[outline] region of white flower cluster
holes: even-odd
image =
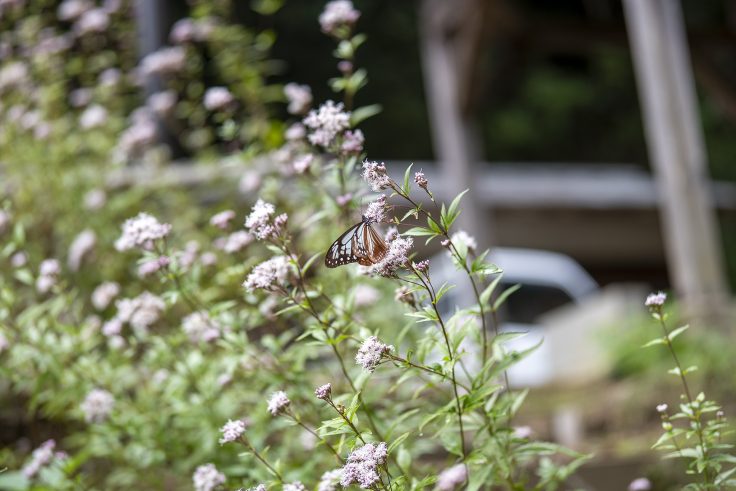
[[[315,391],[315,395],[318,399],[325,400],[330,399],[331,395],[332,387],[330,383],[328,383],[323,385],[316,388]]]
[[[298,174],[302,174],[306,173],[309,169],[314,159],[314,155],[310,154],[305,154],[296,158],[293,163],[293,167],[294,171]]]
[[[114,407],[115,401],[114,396],[108,391],[101,389],[93,389],[86,397],[80,406],[85,416],[85,420],[90,423],[100,423],[106,420]]]
[[[633,480],[629,485],[627,489],[629,491],[648,491],[652,489],[652,484],[650,480],[644,477],[640,477]]]
[[[475,238],[463,230],[459,230],[451,236],[451,240],[454,245],[458,247],[464,248],[470,251],[476,251],[478,246]]]
[[[46,441],[33,451],[29,462],[24,465],[21,472],[26,478],[30,479],[37,475],[40,470],[52,462],[54,458],[60,456],[54,450],[56,445],[55,440],[51,439]]]
[[[462,484],[467,480],[467,468],[465,464],[460,463],[446,469],[439,474],[437,481],[437,491],[451,491],[453,490]]]
[[[206,109],[212,111],[216,111],[224,109],[233,103],[235,99],[231,92],[227,88],[218,86],[219,87],[212,87],[207,89],[204,96],[203,104]]]
[[[306,487],[299,481],[294,481],[296,482],[288,483],[283,485],[283,491],[306,491]]]
[[[319,17],[319,23],[323,32],[328,34],[332,34],[339,28],[343,26],[351,26],[355,24],[360,17],[361,13],[353,7],[353,3],[349,0],[334,0],[327,3],[323,11]]]
[[[140,264],[137,271],[138,278],[144,278],[159,271],[168,267],[172,260],[167,256],[160,256],[153,259],[148,260]]]
[[[95,246],[97,241],[96,234],[91,229],[85,229],[76,236],[69,248],[67,262],[68,267],[72,271],[78,271],[83,261],[88,254],[91,253]]]
[[[375,304],[380,299],[380,292],[376,289],[368,285],[362,284],[357,284],[353,290],[354,300],[354,305],[357,307],[363,307]]]
[[[222,444],[233,442],[239,439],[244,433],[246,429],[246,425],[244,421],[240,420],[229,420],[221,429],[222,436],[219,441],[221,445]]]
[[[84,129],[91,129],[103,126],[108,121],[108,111],[104,106],[97,104],[93,104],[85,109],[80,116],[79,119],[80,126]]]
[[[193,484],[195,491],[212,491],[226,482],[226,477],[223,473],[219,472],[214,464],[208,463],[197,467],[192,477]]]
[[[339,468],[323,473],[318,484],[317,491],[337,491],[339,483],[342,479],[343,475],[343,469]]]
[[[290,270],[289,259],[285,256],[276,256],[255,266],[243,284],[247,291],[251,292],[260,289],[271,291],[276,287],[283,285],[288,277]]]
[[[184,48],[176,46],[162,48],[147,55],[141,60],[141,70],[144,75],[164,75],[177,73],[183,69],[186,61],[186,52]]]
[[[53,259],[47,259],[42,261],[39,267],[39,275],[36,281],[36,289],[39,293],[44,294],[51,290],[52,287],[56,285],[58,277],[61,271],[59,260]]]
[[[165,308],[165,303],[160,297],[145,291],[133,299],[127,298],[121,299],[116,302],[117,312],[114,318],[105,323],[102,329],[104,334],[109,337],[119,335],[122,329],[124,323],[128,323],[136,332],[140,336],[147,334],[149,327],[157,322]]]
[[[386,221],[387,211],[387,206],[386,199],[387,199],[385,195],[381,195],[380,197],[369,204],[366,209],[364,216],[372,222],[379,223]]]
[[[215,242],[215,246],[228,254],[232,254],[240,251],[253,242],[255,236],[243,230],[240,230],[232,233],[225,237],[218,238]]]
[[[365,137],[361,130],[357,129],[358,130],[351,131],[349,130],[345,132],[341,146],[341,151],[347,154],[360,154],[363,150],[363,145],[365,141]]]
[[[28,67],[24,63],[17,61],[5,64],[0,70],[0,91],[11,88],[20,86],[25,83],[28,77]]]
[[[268,410],[272,416],[276,416],[280,414],[284,413],[291,403],[287,395],[284,391],[278,391],[272,395],[268,402]]]
[[[409,237],[396,237],[388,243],[389,250],[381,261],[369,267],[367,271],[371,274],[389,277],[395,275],[397,270],[403,266],[408,262],[410,253],[413,245],[413,239]]]
[[[386,168],[384,163],[365,161],[363,164],[363,168],[362,177],[370,186],[373,191],[376,192],[390,187],[391,181],[386,172]]]
[[[175,91],[171,90],[167,90],[163,91],[160,91],[150,95],[146,101],[146,106],[155,114],[160,117],[164,117],[168,116],[176,104],[177,100],[177,95]]]
[[[100,311],[106,309],[110,304],[120,293],[120,287],[118,283],[114,282],[103,282],[95,288],[91,296],[91,302],[95,309],[100,310]]]
[[[119,252],[137,247],[141,247],[145,249],[152,249],[154,241],[165,238],[170,232],[171,228],[171,224],[162,224],[153,216],[144,212],[140,212],[136,217],[126,220],[122,227],[122,233],[115,243],[115,247]]]
[[[375,336],[371,336],[363,342],[356,356],[356,363],[360,365],[366,370],[372,373],[381,361],[383,357],[393,351],[394,347],[383,343]]]
[[[59,6],[57,12],[57,18],[62,21],[70,21],[80,17],[86,12],[92,9],[95,5],[89,0],[64,0]]]
[[[349,455],[343,468],[343,475],[340,482],[342,486],[348,486],[355,483],[364,489],[369,489],[380,479],[379,470],[379,466],[386,462],[387,452],[387,447],[386,443],[382,442],[378,444],[368,443],[356,449]]]
[[[261,199],[258,199],[249,215],[246,219],[244,225],[257,239],[261,240],[274,239],[280,234],[288,219],[288,215],[284,214],[279,215],[272,219],[272,216],[275,212],[275,205],[265,202]]]
[[[235,218],[236,214],[233,210],[225,210],[220,212],[219,212],[212,216],[209,221],[210,225],[214,226],[220,229],[227,229],[229,226],[231,221]]]
[[[652,308],[659,307],[663,306],[665,302],[667,297],[666,293],[662,292],[652,293],[648,295],[645,301],[645,306]]]
[[[220,337],[222,330],[221,326],[216,321],[212,319],[206,311],[200,311],[187,315],[182,321],[182,329],[187,335],[192,343],[205,343],[210,342]]]
[[[103,32],[108,28],[110,21],[108,13],[102,8],[95,8],[87,11],[75,22],[73,29],[76,35],[81,36],[86,34]]]
[[[302,85],[294,83],[289,83],[284,86],[284,94],[288,101],[287,111],[291,114],[299,115],[300,114],[304,114],[311,106],[313,99],[312,93],[310,87],[306,85]]]
[[[172,43],[179,44],[190,42],[201,42],[207,40],[211,33],[214,26],[211,20],[207,19],[201,19],[196,21],[190,18],[184,18],[177,21],[172,27],[169,38]]]
[[[328,149],[342,132],[350,128],[350,112],[346,112],[342,103],[336,103],[330,100],[319,107],[319,109],[310,111],[306,118],[304,118],[303,123],[310,131],[308,139],[312,144]]]

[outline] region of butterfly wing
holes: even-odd
[[[383,239],[373,228],[370,224],[366,224],[361,234],[362,246],[357,249],[365,254],[359,254],[358,262],[362,265],[369,266],[378,263],[385,257],[388,251],[388,246]]]
[[[325,265],[330,268],[334,268],[348,263],[357,262],[365,255],[365,251],[360,241],[356,240],[356,236],[360,236],[367,224],[363,221],[351,227],[338,238],[330,247],[325,257]]]

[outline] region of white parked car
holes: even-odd
[[[617,287],[602,289],[584,268],[569,256],[559,253],[540,250],[498,247],[492,251],[488,259],[503,269],[503,278],[497,291],[519,284],[521,288],[508,297],[499,314],[500,330],[504,332],[522,332],[527,334],[504,343],[507,350],[521,351],[542,343],[533,353],[510,369],[508,373],[511,384],[516,387],[537,386],[552,383],[581,383],[605,375],[608,367],[598,334],[600,328],[612,319],[631,309],[632,292],[628,289]],[[449,309],[456,305],[467,307],[473,297],[472,289],[464,273],[456,270],[445,252],[432,261],[433,272],[443,280],[458,285],[442,299],[441,307]],[[469,350],[477,347],[465,346]]]

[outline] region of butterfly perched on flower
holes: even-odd
[[[388,251],[388,246],[382,237],[370,226],[373,221],[364,215],[361,221],[348,229],[330,246],[325,257],[325,265],[330,268],[334,268],[343,265],[356,262],[364,266],[369,266],[380,262],[386,255]]]

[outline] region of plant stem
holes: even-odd
[[[446,380],[450,380],[450,378],[444,373],[433,369],[427,366],[414,363],[404,358],[399,357],[394,355],[389,354],[385,355],[390,359],[399,363],[402,363],[414,368],[436,375]],[[470,388],[461,382],[457,382],[458,386],[459,386],[470,393]]]
[[[450,379],[453,389],[456,408],[458,415],[459,431],[459,435],[461,450],[463,457],[463,462],[467,457],[467,451],[465,445],[465,441],[462,406],[460,400],[455,371],[455,362],[456,362],[450,342],[448,333],[440,312],[437,307],[436,296],[434,289],[429,278],[425,281],[420,272],[415,269],[413,265],[409,262],[409,267],[424,285],[427,292],[430,297],[430,301],[438,321],[441,331],[443,335],[448,354],[449,359],[451,363]],[[469,471],[466,464],[466,470]]]
[[[307,308],[303,307],[294,297],[290,295],[291,300],[297,305],[310,314],[322,327],[325,332],[331,327],[329,323],[325,322],[319,314],[307,293],[305,283],[306,283],[301,266],[297,257],[284,245],[284,251],[292,260],[296,267],[298,278],[298,286],[304,296]],[[363,399],[362,394],[357,388],[346,367],[343,358],[335,344],[329,343],[339,363],[342,372],[349,384],[352,390],[356,393],[362,409],[366,416],[373,431],[378,438],[383,441],[384,437],[379,430],[373,418],[370,410]]]
[[[671,341],[664,317],[664,314],[660,306],[656,316],[664,333],[664,341],[668,348],[676,365],[690,408],[693,413],[691,419],[695,424],[699,442],[703,456],[707,461],[707,449],[703,435],[699,409],[696,409],[682,366],[678,358]],[[710,482],[710,472],[706,466],[705,473],[705,478],[706,482]]]
[[[279,482],[283,484],[284,480],[281,474],[272,466],[268,463],[265,459],[250,443],[246,437],[241,436],[239,440],[242,444],[247,447],[259,461],[275,476]]]
[[[344,461],[340,455],[332,445],[323,438],[315,431],[310,428],[305,424],[301,420],[298,415],[287,412],[286,415],[292,419],[296,423],[308,432],[314,436],[326,446],[335,456],[341,464],[344,464]]]
[[[361,434],[355,426],[350,419],[345,416],[344,412],[337,408],[337,407],[329,397],[326,401],[340,416],[348,425],[354,433],[359,440],[364,444],[366,443]]]
[[[488,355],[487,323],[485,309],[481,301],[478,287],[467,264],[466,260],[462,257],[449,236],[449,230],[444,227],[441,223],[432,217],[430,213],[425,210],[407,194],[406,195],[392,179],[391,184],[392,189],[399,195],[405,199],[427,218],[437,224],[443,235],[448,242],[452,253],[456,258],[458,263],[461,264],[468,277],[473,289],[475,298],[479,308],[479,315],[481,322],[482,350],[482,361],[484,365]],[[504,374],[507,391],[509,387],[507,374],[504,369]],[[497,322],[494,321],[494,330],[496,337],[498,334],[498,329]],[[431,201],[437,206],[433,196],[430,194]]]

